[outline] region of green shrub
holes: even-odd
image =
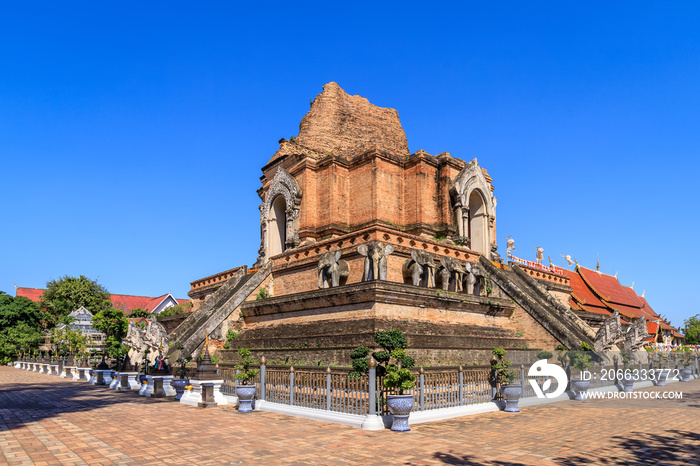
[[[539,360],[543,359],[547,360],[551,358],[553,355],[551,352],[547,351],[542,351],[537,354],[537,359]]]
[[[495,357],[495,362],[493,362],[491,366],[496,382],[502,384],[510,384],[514,379],[517,373],[509,368],[511,364],[505,357],[506,353],[505,349],[497,347],[492,350],[492,353]]]
[[[405,350],[408,345],[406,336],[399,330],[394,329],[387,331],[377,331],[374,338],[376,344],[383,349],[372,353],[371,356],[377,363],[377,376],[382,377],[386,374],[389,367],[400,364],[402,368],[411,369],[415,364],[415,360],[403,352],[399,352],[395,353],[396,350]],[[369,370],[369,357],[371,350],[363,345],[354,349],[351,353],[351,357],[353,370],[350,374],[352,376],[359,376],[363,374],[367,374]],[[390,362],[393,356],[395,363]]]
[[[237,352],[241,358],[241,362],[234,367],[240,372],[235,375],[236,379],[241,381],[242,385],[246,385],[250,384],[250,381],[256,377],[259,372],[259,369],[252,369],[248,366],[255,363],[254,359],[250,357],[251,353],[250,349],[244,348],[240,348]]]

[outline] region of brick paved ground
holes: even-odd
[[[0,366],[0,463],[23,464],[385,464],[548,465],[609,464],[700,464],[700,379],[642,391],[683,390],[683,400],[598,400],[581,403],[572,401],[526,408],[519,414],[491,413],[414,426],[409,433],[373,432],[260,412],[240,414],[229,409],[201,409],[186,407],[171,401],[146,399],[133,393],[121,393],[104,388]]]

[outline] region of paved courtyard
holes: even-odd
[[[171,401],[146,399],[133,393],[125,393],[7,367],[0,367],[0,463],[16,465],[25,464],[337,464],[562,465],[595,464],[700,464],[700,380],[642,389],[646,391],[683,391],[683,400],[599,400],[583,402],[563,402],[525,408],[518,414],[497,412],[414,426],[409,433],[372,432],[263,412],[240,414],[229,408],[196,409]]]

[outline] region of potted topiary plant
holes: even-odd
[[[656,373],[656,386],[666,386],[667,378],[670,371],[667,366],[669,357],[668,353],[664,351],[660,351],[655,354],[655,359],[659,367],[658,371]],[[666,366],[666,368],[663,367]]]
[[[387,395],[387,405],[392,417],[391,431],[411,431],[408,420],[412,409],[414,405],[414,398],[413,394],[404,394],[404,390],[409,390],[415,386],[415,376],[409,369],[401,367],[403,362],[407,357],[404,349],[396,349],[391,351],[390,355],[396,362],[396,364],[389,364],[386,368],[383,385],[387,388],[393,389],[399,393]]]
[[[692,371],[690,367],[694,359],[692,352],[689,347],[683,347],[677,354],[678,362],[681,367],[680,372],[681,382],[690,382],[690,378],[692,374]]]
[[[633,387],[635,380],[635,378],[629,370],[629,366],[630,360],[629,353],[625,351],[621,351],[620,356],[622,360],[623,366],[623,392],[633,392]]]
[[[254,359],[250,358],[251,352],[248,348],[241,348],[236,351],[241,358],[241,362],[234,367],[239,372],[235,374],[235,378],[241,382],[236,384],[235,391],[239,401],[238,412],[252,412],[252,401],[256,392],[256,385],[250,382],[259,374],[259,369],[251,369],[250,365],[255,363]]]
[[[584,376],[586,369],[592,365],[591,356],[585,352],[579,351],[571,351],[569,355],[572,365],[579,370],[580,375],[580,379],[571,379],[571,389],[576,393],[575,400],[581,401],[585,401],[587,391],[590,386],[590,380],[586,380]]]
[[[175,362],[180,366],[176,372],[179,378],[172,381],[172,385],[176,392],[176,400],[180,400],[185,391],[185,387],[189,384],[189,379],[187,376],[187,365],[192,359],[192,355],[185,357],[183,356],[182,351],[185,348],[180,344],[176,347],[179,351],[179,357]]]
[[[518,404],[519,400],[522,395],[522,388],[520,384],[512,384],[517,372],[508,368],[512,364],[505,358],[506,352],[503,348],[494,348],[492,352],[494,356],[491,361],[492,376],[495,382],[500,389],[501,395],[505,401],[506,405],[504,409],[505,412],[519,412]]]

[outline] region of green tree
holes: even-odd
[[[128,317],[130,318],[134,318],[149,317],[150,313],[147,311],[141,308],[136,308],[131,311]]]
[[[128,330],[128,320],[120,309],[109,308],[96,313],[92,320],[93,327],[106,335],[105,350],[111,356],[117,358],[123,357],[129,349],[121,343]]]
[[[685,343],[695,345],[700,344],[700,314],[696,314],[696,315],[689,318],[684,321],[684,326]]]
[[[55,348],[56,353],[62,356],[70,354],[81,354],[87,347],[87,336],[83,335],[81,331],[73,330],[67,327],[63,328],[55,327],[50,331],[50,341]]]
[[[24,297],[12,297],[0,291],[0,363],[5,364],[17,358],[20,352],[27,353],[33,353],[45,339],[42,329],[46,324],[47,317],[40,309],[38,304]]]
[[[414,359],[406,355],[404,350],[408,347],[408,342],[406,336],[399,330],[394,329],[387,331],[377,331],[375,334],[375,343],[383,350],[372,352],[368,347],[362,346],[355,348],[350,354],[353,370],[350,374],[352,376],[359,376],[363,374],[367,374],[369,370],[369,360],[370,352],[372,357],[377,363],[377,376],[382,377],[386,374],[388,370],[392,370],[400,364],[402,368],[408,369],[413,367],[415,363]],[[390,363],[393,356],[395,363]]]
[[[165,317],[183,314],[188,312],[192,309],[192,304],[188,302],[180,304],[168,308],[156,315],[156,318],[161,317]]]
[[[45,311],[55,316],[57,322],[60,317],[67,315],[82,306],[89,310],[93,315],[112,306],[110,298],[110,294],[107,289],[93,280],[82,275],[79,277],[64,276],[57,280],[52,280],[46,283],[47,288],[42,295],[41,306]]]

